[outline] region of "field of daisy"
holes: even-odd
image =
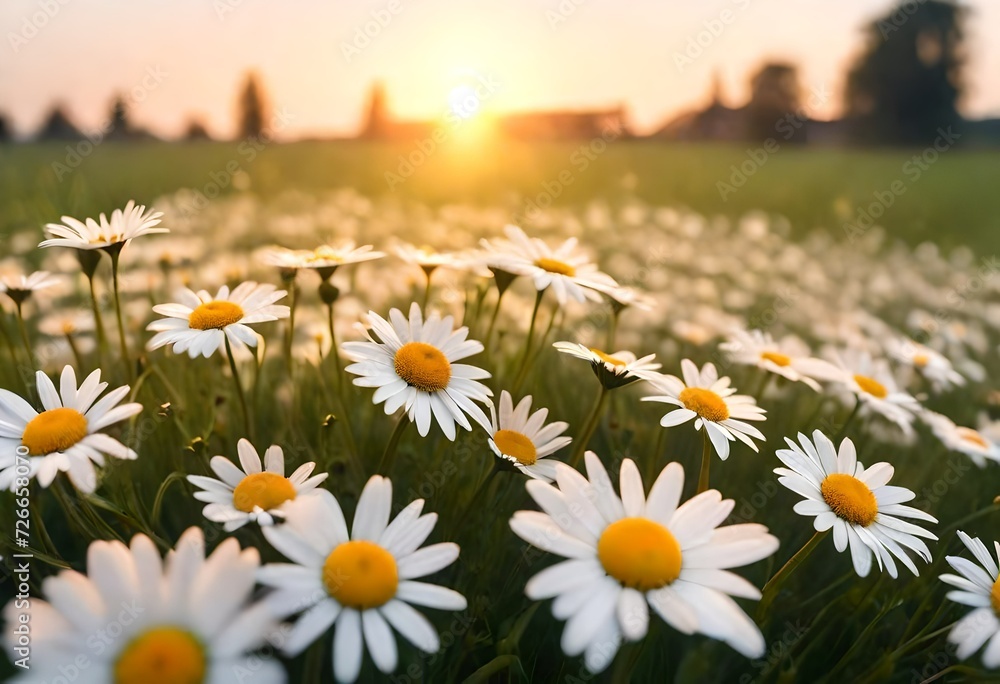
[[[268,175],[259,169],[219,195],[157,187],[131,201],[66,216],[55,207],[98,203],[29,190],[9,224],[0,272],[3,307],[0,376],[0,473],[6,675],[21,682],[695,682],[911,682],[989,680],[1000,663],[999,472],[1000,266],[986,220],[936,246],[915,222],[905,241],[878,227],[844,234],[832,217],[871,192],[824,197],[812,219],[807,196],[795,218],[727,207],[728,218],[643,195],[643,172],[619,174],[614,199],[587,199],[514,213],[503,198],[445,204],[354,189],[255,192]],[[928,197],[949,192],[928,177]]]

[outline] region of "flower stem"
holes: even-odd
[[[506,287],[502,290],[498,290],[498,297],[483,341],[486,351],[489,351],[493,334],[500,310],[503,297],[506,291]]]
[[[710,477],[710,467],[713,449],[707,428],[703,428],[703,443],[702,458],[697,491],[697,495],[708,490]]]
[[[607,354],[614,354],[615,348],[619,318],[622,309],[615,307],[611,318],[607,334],[606,348]]]
[[[253,440],[253,433],[247,404],[238,369],[229,339],[225,336],[225,346],[233,380],[241,408],[245,427],[245,434],[252,443]]]
[[[103,365],[103,355],[107,348],[107,340],[96,292],[96,287],[93,274],[88,274],[88,279],[90,295],[90,301],[94,320],[95,330],[97,340],[98,366]]]
[[[862,403],[860,398],[856,398],[856,402],[853,409],[838,432],[836,437],[832,440],[835,445],[841,441],[846,434],[848,429],[858,414]]]
[[[27,362],[30,367],[34,367],[34,355],[24,319],[21,302],[17,302],[16,307],[17,320],[19,332],[27,357]]]
[[[538,290],[529,325],[528,333],[523,354],[521,360],[519,370],[514,385],[515,392],[519,388],[527,372],[528,362],[535,335],[535,327],[538,314],[545,290]]]
[[[292,350],[294,339],[296,306],[298,298],[298,289],[294,273],[288,282],[289,300],[289,316],[285,342],[285,354],[286,366],[291,377],[293,369],[292,360]]]
[[[388,475],[396,453],[401,436],[410,422],[409,418],[405,414],[400,417],[390,437],[382,456],[377,469],[378,474]]]
[[[797,551],[765,585],[762,591],[762,596],[756,614],[757,622],[761,623],[766,617],[771,605],[778,594],[781,587],[788,577],[809,555],[820,543],[830,531],[826,530],[821,532],[817,531],[803,547]]]
[[[340,385],[340,379],[341,363],[335,329],[334,303],[327,304],[328,314],[328,323],[331,340],[331,352],[335,367],[335,380],[339,388]]]
[[[83,360],[77,344],[71,333],[66,333],[65,336],[67,343],[73,355],[77,368],[82,371],[84,368]]]
[[[421,268],[424,271],[426,278],[425,286],[422,298],[421,310],[426,316],[431,289],[431,280],[432,274],[436,267],[429,267],[425,266]]]
[[[113,291],[119,335],[121,356],[126,369],[126,376],[129,382],[132,383],[134,370],[131,363],[128,351],[122,308],[120,299],[119,276],[119,268],[120,250],[116,250],[111,252],[112,268]]]
[[[577,442],[570,460],[568,464],[576,469],[598,424],[609,394],[608,389],[602,385],[598,399]]]

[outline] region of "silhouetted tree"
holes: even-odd
[[[376,82],[371,89],[368,100],[366,120],[361,134],[362,138],[377,139],[385,137],[388,129],[390,119],[384,85],[380,82]]]
[[[57,104],[53,109],[46,121],[37,134],[38,139],[43,140],[80,140],[83,136],[81,133],[70,120],[62,105]]]
[[[12,131],[7,119],[4,115],[0,114],[0,143],[10,141],[12,137]]]
[[[131,136],[133,132],[129,119],[128,106],[124,98],[119,95],[114,99],[109,116],[109,124],[106,137],[112,139],[123,139]]]
[[[778,63],[765,64],[751,79],[751,97],[746,107],[748,134],[752,139],[761,140],[769,138],[778,138],[778,132],[781,122],[791,116],[797,116],[800,112],[800,91],[796,67],[790,64]]]
[[[203,123],[199,120],[193,118],[188,125],[184,137],[185,140],[194,141],[202,141],[211,140],[211,137]]]
[[[848,76],[846,92],[846,109],[856,136],[867,141],[894,143],[918,143],[933,140],[940,130],[960,123],[957,106],[961,93],[965,10],[948,1],[926,0],[900,4],[895,10],[873,22],[866,29],[867,44],[864,52]]]
[[[267,116],[267,106],[261,85],[258,76],[254,73],[250,73],[239,99],[240,117],[239,134],[241,138],[259,138],[264,129]]]

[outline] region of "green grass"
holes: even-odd
[[[401,159],[419,151],[416,144],[391,144],[345,141],[270,145],[258,151],[244,143],[125,144],[109,142],[98,145],[87,157],[72,158],[65,143],[0,147],[0,235],[16,229],[35,228],[66,213],[77,216],[109,211],[131,198],[149,204],[160,194],[187,187],[211,196],[215,184],[232,193],[231,172],[238,169],[249,176],[251,191],[267,197],[291,189],[310,192],[350,186],[371,197],[391,196],[437,205],[459,201],[508,207],[511,217],[531,226],[530,202],[580,205],[596,197],[612,200],[624,196],[623,180],[632,175],[635,195],[653,204],[687,207],[704,214],[737,216],[753,209],[785,215],[798,235],[820,226],[841,233],[845,224],[897,180],[905,190],[879,220],[892,236],[913,244],[925,240],[983,248],[994,244],[1000,215],[1000,193],[996,193],[996,152],[950,150],[918,174],[903,168],[921,150],[844,150],[785,147],[766,157],[744,184],[723,201],[718,183],[730,183],[734,167],[747,162],[750,145],[666,144],[631,141],[614,142],[604,150],[590,142],[529,144],[508,143],[474,147],[456,142],[433,151],[405,180],[400,172]],[[404,180],[391,190],[385,174],[394,173]]]

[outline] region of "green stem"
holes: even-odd
[[[621,309],[615,308],[609,325],[606,345],[608,354],[614,354],[619,318]]]
[[[506,291],[506,288],[502,290],[498,289],[498,296],[495,307],[492,314],[485,337],[483,341],[486,351],[489,351],[491,346],[491,342],[495,327],[501,307],[503,297]]]
[[[846,434],[849,427],[859,413],[862,403],[860,398],[856,398],[856,403],[853,409],[838,432],[836,437],[832,440],[836,446]]]
[[[532,346],[534,341],[536,321],[545,290],[539,290],[537,293],[530,320],[528,333],[519,369],[514,385],[515,392],[519,388],[526,374]]]
[[[808,542],[788,560],[785,564],[765,585],[762,591],[762,596],[756,614],[758,625],[766,618],[770,607],[779,592],[782,585],[790,575],[810,554],[822,541],[829,532],[829,529],[821,532],[815,532]]]
[[[390,437],[379,463],[377,470],[378,474],[388,475],[395,457],[401,437],[406,428],[410,422],[408,416],[404,414],[400,418],[395,427]]]
[[[335,369],[335,379],[339,388],[340,385],[341,360],[339,353],[338,344],[336,336],[335,326],[334,303],[327,304],[328,314],[328,323],[331,340],[331,353],[334,361]]]
[[[98,364],[103,365],[103,355],[107,348],[107,338],[103,323],[98,300],[96,294],[96,286],[93,274],[89,274],[88,278],[91,308],[94,319],[95,331],[97,339],[98,353]]]
[[[16,314],[19,332],[27,357],[27,362],[29,367],[34,367],[34,356],[32,347],[23,315],[21,302],[17,302],[16,307]]]
[[[712,458],[713,450],[707,428],[703,427],[703,445],[702,456],[697,493],[698,494],[708,490],[710,477],[710,466]]]
[[[126,368],[126,377],[131,384],[133,377],[134,369],[131,363],[127,345],[126,333],[123,318],[122,308],[120,298],[119,275],[119,270],[120,250],[112,252],[111,256],[112,264],[112,269],[113,291],[120,345],[120,350],[123,362]]]
[[[576,468],[581,460],[591,437],[596,429],[600,419],[610,391],[602,385],[599,396],[580,436],[577,442],[570,460],[569,465]]]
[[[297,285],[294,275],[290,281],[288,286],[289,292],[289,316],[285,342],[285,359],[290,377],[292,374],[292,350],[294,338],[295,324],[295,317],[297,301]]]
[[[234,384],[241,408],[245,426],[245,434],[252,443],[253,437],[252,425],[250,419],[249,412],[238,369],[228,337],[225,337],[225,346]]]
[[[431,276],[433,269],[428,271],[425,267],[424,271],[426,276],[426,281],[422,299],[421,309],[426,315],[431,289]]]
[[[0,332],[10,355],[12,364],[12,368],[17,368],[18,364],[16,346],[7,329],[6,321],[0,321]]]
[[[80,371],[84,371],[84,366],[82,357],[78,347],[71,333],[66,333],[65,336],[67,343],[70,348],[77,367]]]

